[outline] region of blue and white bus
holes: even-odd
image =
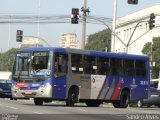
[[[74,106],[75,103],[80,102],[84,102],[88,106],[98,106],[104,102],[112,102],[115,108],[126,108],[130,101],[148,98],[148,92],[150,76],[149,58],[147,56],[133,55],[122,53],[112,53],[96,51],[88,50],[84,50],[65,48],[43,47],[41,48],[25,48],[16,52],[15,58],[13,66],[12,77],[12,97],[18,99],[33,98],[35,105],[41,105],[45,102],[52,102],[52,100],[62,100],[66,101],[66,106]]]

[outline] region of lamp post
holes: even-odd
[[[115,33],[116,33],[116,24],[117,10],[117,0],[114,0],[114,5],[113,9],[114,7],[113,11],[113,15],[112,28],[112,32]],[[112,34],[111,45],[111,52],[115,52],[115,34]]]
[[[41,0],[38,0],[38,18],[37,31],[37,35],[39,38],[40,34],[40,23],[39,25],[40,20],[40,16],[41,4]]]
[[[113,15],[112,28],[113,33],[116,33],[116,24],[117,10],[117,0],[114,0],[114,5],[113,9],[114,7],[113,11]],[[112,34],[111,45],[111,52],[115,52],[115,34]],[[138,4],[138,0],[128,0],[128,4],[133,4],[134,5]]]
[[[82,49],[86,48],[85,47],[86,31],[86,16],[87,4],[87,0],[83,0],[83,8],[82,6],[83,10],[82,8],[83,13],[82,20]]]

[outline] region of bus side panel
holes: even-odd
[[[53,98],[56,99],[65,99],[66,97],[66,81],[67,77],[65,76],[62,76],[58,77],[54,77],[53,86]]]
[[[68,76],[67,85],[67,91],[66,91],[68,95],[69,89],[73,86],[77,86],[79,89],[79,99],[90,99],[91,94],[90,96],[91,90],[91,75],[86,75],[78,74],[70,73],[69,77],[70,76],[69,78]]]
[[[138,78],[133,78],[132,81],[131,85],[130,83],[131,90],[130,94],[131,93],[130,101],[131,100],[147,99],[148,97],[148,86],[149,82],[145,79],[147,78],[141,77],[136,77]]]

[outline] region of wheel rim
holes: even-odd
[[[139,108],[140,107],[142,106],[142,105],[141,101],[139,100],[137,104]]]
[[[76,100],[75,101],[76,96],[75,93],[72,93],[71,96],[71,101],[75,102]]]

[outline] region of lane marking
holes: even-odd
[[[34,112],[32,113],[39,114],[43,114],[39,112]]]
[[[9,107],[16,110],[17,109],[19,108],[13,107]]]
[[[79,108],[78,110],[81,111],[85,112],[87,110]]]

